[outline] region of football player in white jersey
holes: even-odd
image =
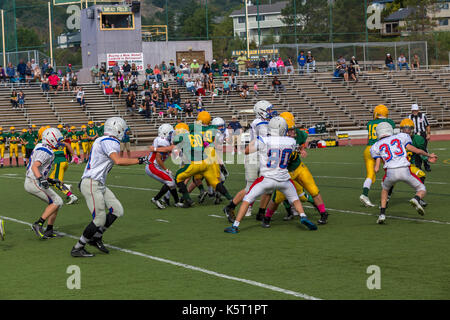
[[[85,250],[86,242],[94,246],[104,253],[109,253],[108,249],[103,245],[102,238],[103,234],[113,223],[117,218],[122,216],[124,211],[122,205],[109,188],[105,185],[107,176],[114,164],[122,166],[126,166],[138,164],[149,164],[148,157],[134,158],[122,158],[119,156],[120,152],[120,142],[122,139],[125,131],[128,127],[125,120],[119,117],[112,117],[105,122],[104,129],[104,136],[97,138],[93,144],[89,160],[85,168],[80,185],[80,189],[85,199],[93,219],[85,229],[82,235],[70,252],[73,257],[92,257],[93,255]]]
[[[245,151],[246,154],[260,150],[260,177],[256,179],[245,196],[241,205],[237,216],[231,227],[227,227],[224,231],[228,233],[239,233],[239,225],[251,203],[264,194],[269,196],[276,190],[282,192],[300,215],[301,223],[305,225],[311,230],[317,230],[317,226],[308,220],[305,214],[294,185],[287,169],[289,158],[296,147],[296,143],[295,139],[286,136],[289,127],[283,118],[277,116],[271,119],[268,126],[270,136],[262,137],[258,136],[257,139],[252,141]]]
[[[384,162],[385,175],[382,182],[380,214],[376,223],[383,224],[386,218],[385,214],[389,189],[397,183],[401,181],[406,183],[416,190],[416,195],[409,202],[417,211],[420,215],[424,215],[425,211],[419,202],[426,196],[426,189],[422,181],[410,171],[410,163],[407,157],[407,150],[420,155],[431,158],[438,158],[435,154],[429,154],[425,151],[417,148],[412,145],[411,136],[405,133],[401,133],[394,135],[392,126],[388,123],[379,123],[376,129],[377,136],[379,140],[371,147],[370,152],[372,157],[376,160],[375,167],[375,172],[378,172],[382,161]]]
[[[252,185],[259,176],[259,152],[254,152],[256,153],[248,154],[245,158],[245,168],[246,188],[237,193],[233,199],[223,210],[229,221],[233,222],[235,218],[234,210],[238,204],[242,201],[245,195],[249,190]],[[271,103],[262,99],[254,105],[254,111],[257,118],[251,123],[250,134],[250,142],[260,137],[268,137],[268,126],[270,119],[277,115],[277,111],[273,111],[273,107]],[[271,197],[265,194],[261,199],[260,204],[260,208],[256,217],[257,220],[262,220],[265,213],[265,209]],[[251,216],[251,208],[253,203],[251,203],[246,212],[246,216]]]
[[[157,195],[151,199],[151,202],[155,204],[158,209],[165,209],[166,207],[160,200],[168,191],[174,197],[176,207],[181,207],[184,205],[179,201],[179,197],[176,188],[176,183],[170,170],[165,167],[164,163],[170,153],[155,152],[151,152],[148,157],[149,163],[145,168],[147,175],[162,183],[163,186]],[[174,130],[173,126],[169,124],[162,124],[158,130],[158,137],[154,140],[153,145],[154,149],[161,147],[170,147]]]
[[[47,128],[42,135],[42,142],[36,145],[32,153],[28,162],[24,187],[26,191],[42,200],[48,204],[40,218],[32,225],[32,229],[40,239],[44,239],[56,237],[59,235],[53,231],[53,227],[59,208],[63,205],[63,201],[57,193],[49,188],[50,184],[55,184],[59,182],[48,178],[53,162],[55,156],[53,150],[64,144],[63,140],[63,136],[59,130],[55,128]],[[47,220],[47,229],[44,231],[42,227]]]

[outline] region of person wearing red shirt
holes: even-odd
[[[57,75],[58,74],[54,73],[48,77],[49,83],[52,90],[56,90],[56,92],[58,91],[60,87],[59,85],[60,79]]]

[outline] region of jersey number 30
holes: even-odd
[[[278,149],[272,149],[268,150],[268,160],[267,167],[270,168],[276,168],[278,167],[282,169],[286,169],[287,168],[289,159],[293,150],[291,149],[286,149],[282,150]]]

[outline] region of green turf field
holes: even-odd
[[[315,232],[306,230],[297,220],[286,222],[281,219],[285,213],[282,207],[275,216],[271,229],[263,229],[253,216],[243,220],[240,234],[226,234],[222,230],[229,225],[222,212],[223,205],[214,206],[209,198],[206,204],[188,209],[170,208],[158,211],[149,201],[161,186],[145,174],[143,167],[114,167],[108,178],[108,185],[125,207],[125,216],[117,221],[104,235],[105,243],[117,247],[107,256],[88,246],[88,250],[96,254],[95,258],[79,259],[70,257],[70,251],[77,239],[92,218],[78,189],[74,192],[81,198],[77,205],[65,206],[61,209],[55,227],[68,235],[64,238],[39,241],[26,223],[37,221],[45,204],[23,191],[24,168],[4,168],[0,170],[1,216],[5,217],[6,239],[0,243],[0,299],[298,299],[309,298],[332,299],[450,299],[450,257],[448,247],[450,236],[450,142],[433,142],[430,150],[441,156],[438,162],[427,175],[428,203],[425,216],[421,218],[407,202],[414,194],[407,185],[397,185],[388,209],[387,225],[376,225],[377,208],[363,208],[359,201],[364,176],[363,147],[346,147],[311,150],[305,162],[315,177],[330,214],[329,223]],[[233,194],[245,185],[242,165],[229,165],[230,177],[226,184]],[[81,290],[69,290],[65,284],[69,275],[66,271],[72,264],[81,268]],[[368,277],[367,268],[372,265],[379,266],[381,271],[381,290],[369,290],[366,285]],[[84,165],[71,165],[65,179],[77,187]],[[379,201],[380,183],[379,179],[371,189],[370,198],[375,203]],[[317,221],[319,215],[308,205],[305,211],[313,221]]]

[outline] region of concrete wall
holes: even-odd
[[[83,68],[90,68],[102,62],[106,62],[106,53],[129,53],[142,52],[142,39],[141,16],[140,12],[134,14],[135,30],[112,30],[104,31],[100,30],[100,25],[99,12],[103,6],[97,5],[82,10],[81,15],[81,41]],[[91,9],[95,9],[94,19],[88,19],[87,12]]]
[[[145,65],[150,64],[152,67],[156,64],[160,64],[163,60],[168,65],[170,60],[174,60],[176,64],[176,53],[180,51],[189,51],[190,48],[193,51],[205,51],[205,59],[211,63],[213,59],[213,54],[212,41],[171,41],[167,42],[143,42],[142,47],[144,55],[144,61]]]

